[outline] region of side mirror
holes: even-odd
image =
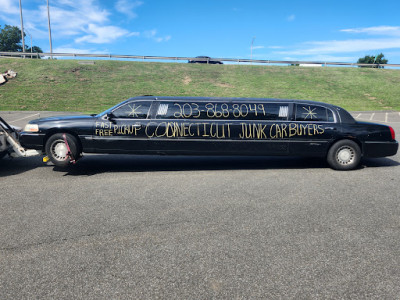
[[[115,124],[116,123],[114,119],[115,119],[115,115],[114,114],[110,112],[111,113],[106,114],[105,117],[106,119]]]

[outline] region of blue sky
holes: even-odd
[[[206,0],[200,1],[168,0],[118,0],[114,1],[94,0],[49,0],[51,17],[53,44],[53,52],[102,53],[135,55],[186,56],[208,55],[213,57],[236,58],[250,58],[251,41],[254,37],[253,59],[279,60],[334,61],[354,62],[365,55],[374,55],[383,52],[390,63],[400,63],[400,1],[361,1],[357,0],[343,1],[306,1]],[[33,44],[41,47],[45,52],[49,52],[46,0],[22,0],[24,23],[25,28],[32,36]],[[0,0],[0,25],[8,24],[20,26],[19,7],[18,0]],[[30,45],[30,39],[27,35],[26,44]]]

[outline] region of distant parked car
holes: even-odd
[[[200,59],[199,60],[195,59],[196,60],[189,60],[188,63],[197,63],[214,64],[223,64],[223,62],[218,60],[214,60],[210,57],[206,56],[197,56],[195,57]]]

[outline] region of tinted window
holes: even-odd
[[[296,107],[296,121],[319,122],[317,121],[324,122],[328,122],[326,121],[332,122],[334,121],[334,117],[332,111],[324,107],[312,105],[301,104],[297,104]]]
[[[327,116],[328,122],[333,122],[335,121],[333,113],[330,109],[327,109]]]
[[[136,101],[134,102],[130,102],[119,107],[113,111],[113,115],[117,118],[123,118],[142,119],[146,119],[148,115],[150,109],[151,103],[150,101],[145,101],[141,102]]]
[[[272,103],[264,103],[238,102],[234,103],[228,102],[224,103],[220,102],[161,102],[157,111],[156,118],[159,119],[193,119],[240,120],[287,120],[288,114],[288,104]]]

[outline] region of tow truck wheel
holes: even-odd
[[[65,167],[69,165],[72,159],[78,159],[80,155],[79,146],[77,140],[73,135],[69,134],[65,134],[66,139],[70,150],[70,155],[68,155],[68,148],[65,142],[63,133],[58,133],[51,136],[47,141],[45,147],[46,154],[50,159],[53,164],[59,167]]]

